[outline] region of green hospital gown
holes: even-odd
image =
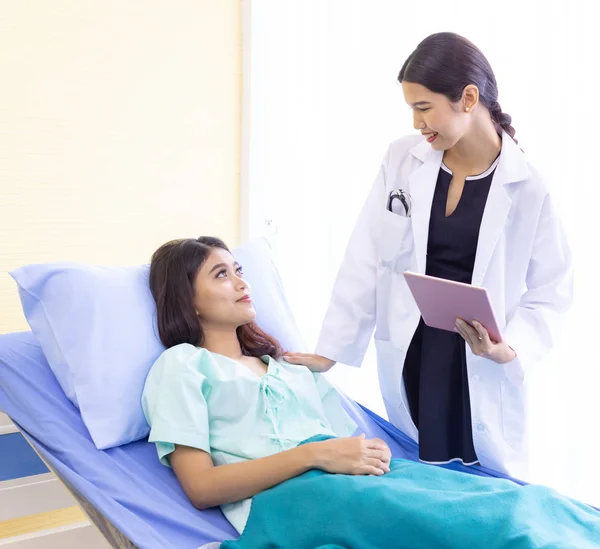
[[[267,373],[261,378],[241,364],[227,357],[187,344],[181,344],[165,351],[154,364],[146,380],[142,398],[143,411],[151,428],[149,441],[156,444],[159,458],[164,465],[169,466],[169,454],[173,452],[176,444],[197,448],[209,452],[215,465],[235,463],[263,457],[296,447],[300,442],[316,435],[351,436],[356,429],[356,425],[343,409],[336,391],[321,374],[315,374],[303,366],[297,366],[265,356],[261,358],[268,366]],[[225,516],[239,532],[243,532],[250,510],[251,498],[239,502],[221,506]]]

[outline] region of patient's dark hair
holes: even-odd
[[[161,246],[153,255],[151,260],[149,282],[151,292],[157,305],[157,320],[159,336],[163,344],[168,348],[183,343],[188,343],[198,347],[204,344],[204,335],[194,305],[194,282],[198,272],[214,248],[220,248],[229,252],[228,247],[220,239],[212,237],[200,237],[196,239],[183,239],[170,241]],[[243,355],[258,357],[268,355],[278,359],[284,352],[276,340],[263,332],[253,321],[237,328],[237,333]]]
[[[480,101],[489,112],[499,134],[503,128],[513,140],[517,142],[511,116],[503,112],[498,100],[498,89],[496,79],[488,60],[476,46],[465,38],[455,33],[441,32],[429,36],[422,41],[406,60],[399,73],[398,80],[401,84],[404,81],[419,84],[436,93],[445,95],[453,104],[459,101],[465,88],[470,84],[478,87]]]

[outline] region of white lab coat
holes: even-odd
[[[562,315],[572,302],[572,271],[571,254],[548,192],[538,173],[529,165],[523,153],[509,136],[504,132],[499,163],[494,174],[482,220],[472,279],[473,284],[487,288],[504,338],[517,354],[516,360],[504,365],[473,355],[467,345],[467,364],[474,446],[481,465],[521,478],[527,476],[526,397],[525,383],[528,374],[555,343]],[[420,135],[399,139],[390,146],[349,242],[336,282],[315,353],[342,363],[357,366],[361,364],[374,328],[380,385],[389,420],[405,433],[418,441],[418,432],[410,416],[402,374],[406,353],[421,316],[402,274],[406,269],[425,274],[430,210],[442,157]],[[387,211],[386,202],[391,190],[399,188],[408,192],[412,201],[412,217],[404,217]]]

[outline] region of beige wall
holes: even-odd
[[[105,264],[134,264],[147,261],[153,250],[167,239],[204,234],[217,235],[233,246],[238,239],[241,99],[241,0],[0,0],[0,333],[28,328],[21,312],[15,285],[7,271],[25,263],[71,260]]]

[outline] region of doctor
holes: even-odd
[[[389,420],[419,443],[420,460],[436,464],[459,460],[466,464],[476,463],[519,477],[527,476],[526,403],[525,384],[530,373],[556,341],[561,317],[572,301],[572,273],[570,252],[546,186],[517,145],[510,117],[501,110],[495,76],[484,55],[467,40],[453,33],[439,33],[426,38],[408,58],[399,73],[405,99],[414,112],[414,126],[422,135],[403,138],[391,144],[353,232],[336,281],[315,354],[289,353],[285,359],[323,372],[337,362],[360,366],[374,329],[380,384]],[[411,270],[487,288],[503,334],[503,342],[493,341],[477,319],[457,319],[456,333],[426,327],[401,273]]]

